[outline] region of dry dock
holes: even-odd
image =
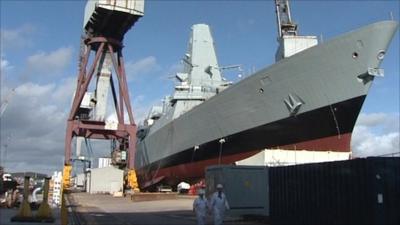
[[[134,202],[128,197],[115,198],[109,195],[92,195],[85,193],[73,193],[68,196],[70,207],[72,211],[70,216],[75,222],[70,224],[86,224],[103,225],[107,224],[124,225],[181,225],[192,225],[196,224],[195,214],[192,211],[192,204],[195,197],[189,196],[178,196],[173,199],[146,201],[140,201]],[[249,225],[266,224],[252,220],[244,220],[240,218],[236,218],[227,216],[224,224],[229,225]],[[212,224],[212,217],[210,216],[207,224]]]

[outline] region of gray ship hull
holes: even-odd
[[[159,127],[151,127],[146,136],[138,141],[135,165],[142,187],[164,179],[171,182],[202,177],[206,166],[219,163],[231,163],[250,156],[266,148],[275,148],[332,151],[350,151],[350,140],[354,125],[373,80],[384,54],[397,28],[397,23],[393,21],[382,21],[353,31],[282,60],[242,80],[175,119]]]

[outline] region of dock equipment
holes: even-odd
[[[49,186],[49,182],[50,178],[45,178],[45,181],[43,191],[43,200],[38,210],[36,217],[37,220],[47,222],[54,222],[54,217],[52,216],[52,212],[50,207],[48,203]]]
[[[32,215],[32,211],[28,201],[29,193],[29,189],[30,177],[25,175],[24,180],[23,200],[20,206],[20,208],[17,215],[11,218],[11,222],[30,222],[34,220],[33,216]]]
[[[276,53],[275,57],[276,61],[289,57],[297,53],[314,46],[318,44],[317,36],[302,36],[298,35],[298,27],[296,23],[292,19],[290,7],[289,0],[275,0],[276,13],[278,33],[278,37],[279,47]],[[296,103],[291,104],[288,102],[293,111],[297,111]]]
[[[71,155],[71,145],[74,137],[82,137],[92,139],[105,139],[114,140],[117,144],[115,151],[127,156],[122,165],[131,176],[132,182],[128,182],[134,190],[138,185],[133,181],[137,179],[132,177],[134,166],[136,135],[136,125],[133,117],[124,65],[124,61],[122,52],[124,35],[144,13],[144,0],[91,0],[86,3],[80,55],[79,60],[79,72],[76,89],[70,113],[68,117],[65,141],[65,164],[63,178],[63,189],[68,188],[70,184],[71,166],[72,162]],[[105,121],[108,91],[111,87],[112,96],[117,122]],[[92,80],[95,80],[95,89],[92,93],[88,89]],[[125,122],[125,112],[129,118],[129,122]],[[89,60],[91,54],[94,53],[94,59]]]
[[[297,34],[297,24],[296,24],[292,21],[290,8],[289,4],[289,0],[275,0],[276,11],[277,17],[278,29],[278,33],[279,37],[288,36],[296,36]]]

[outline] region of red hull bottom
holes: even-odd
[[[314,140],[301,142],[294,144],[287,145],[280,147],[281,149],[290,150],[300,150],[325,151],[346,152],[350,152],[351,133],[347,133],[345,134],[328,137],[318,139]]]
[[[169,167],[165,168],[160,168],[157,173],[153,175],[151,179],[162,180],[158,178],[164,177],[167,183],[174,183],[182,181],[187,181],[194,180],[204,178],[205,174],[205,167],[213,165],[218,165],[218,158],[213,158],[213,159],[191,162]],[[333,151],[340,152],[350,152],[350,147],[351,133],[347,133],[340,136],[334,136],[322,138],[314,140],[301,142],[295,144],[273,147],[278,149],[293,150]],[[220,164],[231,164],[237,161],[245,159],[254,155],[258,153],[263,150],[256,150],[230,155],[222,155]],[[140,177],[144,178],[144,171],[137,171]]]

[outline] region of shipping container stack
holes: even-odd
[[[270,190],[270,218],[272,224],[400,224],[400,157],[372,157],[371,158],[322,163],[307,164],[281,167],[271,167],[269,176]]]

